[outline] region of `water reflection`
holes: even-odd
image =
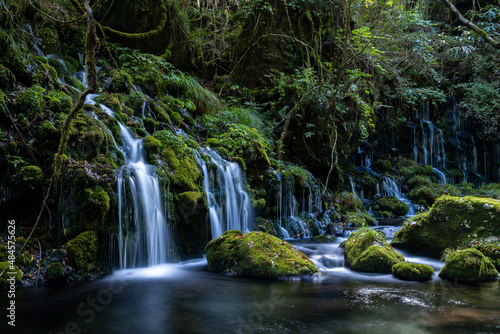
[[[16,297],[18,311],[16,333],[64,333],[80,329],[82,333],[283,333],[413,333],[500,332],[500,290],[498,281],[476,284],[456,284],[436,278],[428,282],[409,282],[397,280],[390,275],[355,273],[341,266],[328,266],[322,258],[336,256],[338,246],[301,243],[296,247],[312,251],[311,256],[324,263],[323,280],[271,282],[260,280],[234,278],[205,271],[206,261],[202,260],[179,264],[168,264],[152,268],[119,271],[108,278],[91,282],[74,283],[63,287],[22,288]],[[1,303],[7,302],[6,295],[1,295]]]

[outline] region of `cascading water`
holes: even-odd
[[[204,178],[204,189],[207,195],[207,202],[209,210],[209,217],[211,226],[212,238],[217,238],[226,231],[235,229],[240,230],[247,234],[253,213],[249,194],[244,190],[244,179],[240,168],[237,163],[229,162],[221,158],[216,152],[206,148],[201,149],[203,154],[211,158],[211,162],[215,165],[217,169],[215,173],[209,173],[207,164],[196,150],[195,156],[198,163],[202,170]]]
[[[400,189],[396,182],[392,178],[388,177],[383,177],[382,182],[382,195],[385,196],[393,196],[397,198],[399,200],[405,203],[409,206],[409,210],[406,216],[411,216],[415,215],[415,210],[412,203],[402,194]]]
[[[119,234],[118,239],[121,268],[138,267],[146,265],[151,266],[166,263],[171,240],[171,234],[168,230],[159,181],[156,175],[154,167],[146,163],[144,150],[142,146],[142,139],[135,139],[125,126],[119,122],[121,136],[123,143],[122,151],[125,157],[126,164],[122,168],[118,176],[119,222]],[[127,187],[130,193],[133,210],[128,206]]]
[[[123,154],[125,158],[125,164],[120,170],[117,178],[119,215],[118,213],[119,225],[118,241],[119,253],[119,262],[120,268],[130,268],[159,265],[166,262],[172,242],[171,232],[168,226],[160,189],[160,184],[154,167],[146,163],[142,139],[134,138],[126,126],[118,121],[123,147],[117,147]],[[86,99],[85,104],[94,105],[97,94],[89,94]],[[100,104],[102,110],[111,117],[114,117],[114,112],[105,105]],[[84,74],[79,75],[84,78]]]
[[[438,175],[440,184],[446,184],[446,178],[442,170],[446,170],[446,154],[444,146],[444,138],[442,130],[436,127],[430,119],[429,103],[427,101],[417,116],[420,120],[421,133],[418,135],[416,127],[413,130],[413,152],[411,158],[418,163],[432,166],[434,171]],[[419,147],[422,147],[422,152],[419,152]]]

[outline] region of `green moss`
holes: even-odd
[[[71,265],[78,270],[83,273],[89,273],[96,268],[97,253],[98,245],[98,239],[96,231],[87,231],[80,234],[75,238],[66,243],[63,247],[67,248],[67,252]]]
[[[422,281],[431,280],[434,273],[434,269],[428,265],[405,262],[396,264],[392,268],[392,274],[396,277],[403,280],[416,281]]]
[[[61,112],[65,113],[69,113],[72,106],[73,102],[70,96],[62,92],[53,90],[47,93],[46,98],[48,107],[52,112],[56,113]]]
[[[126,105],[130,108],[135,111],[141,111],[142,109],[143,104],[147,97],[142,93],[140,92],[135,91],[128,95],[126,102]]]
[[[183,119],[181,115],[177,112],[172,112],[171,114],[171,118],[176,126],[180,126],[183,121]]]
[[[408,185],[410,188],[414,188],[418,186],[423,186],[432,187],[433,185],[430,177],[425,175],[417,175],[413,177],[408,181]]]
[[[10,270],[10,264],[7,262],[0,262],[0,272],[1,272],[6,268],[8,268],[3,274],[0,278],[0,287],[7,287],[9,284],[7,280],[13,277],[14,277],[16,282],[20,282],[22,275],[23,275],[21,271],[18,267],[14,265],[12,270],[11,268]],[[14,275],[8,273],[12,272],[15,273]]]
[[[198,180],[200,175],[194,155],[193,150],[187,146],[181,137],[175,135],[169,130],[162,130],[154,133],[153,137],[161,142],[160,158],[164,161],[158,168],[162,169],[166,177],[170,178],[177,187],[184,191],[198,191]]]
[[[28,117],[28,119],[32,119],[39,114],[43,114],[45,103],[44,96],[46,89],[38,85],[35,85],[24,90],[20,92],[17,97],[17,104],[20,111]]]
[[[191,191],[179,193],[179,203],[176,208],[178,212],[180,217],[183,219],[184,223],[189,224],[195,221],[197,222],[204,221],[208,212],[208,208],[206,198],[206,192]]]
[[[347,240],[340,245],[345,248],[345,256],[347,265],[353,270],[363,272],[386,273],[391,273],[394,265],[404,261],[404,257],[396,251],[387,243],[383,234],[372,229],[366,228],[362,228],[351,234]]]
[[[478,250],[491,260],[497,270],[500,270],[500,240],[496,237],[489,237],[491,238],[484,239],[478,240],[480,241],[475,240],[470,243],[470,247]]]
[[[256,129],[247,127],[246,125],[235,124],[230,127],[229,131],[219,136],[218,140],[209,139],[206,143],[207,145],[220,151],[225,155],[242,158],[245,163],[243,167],[247,169],[247,175],[250,177],[256,177],[269,168],[271,165],[270,161],[266,152],[267,145],[265,140]]]
[[[335,197],[335,202],[338,203],[341,208],[342,212],[352,211],[356,211],[362,207],[362,203],[360,199],[351,192],[345,191],[344,191],[339,194]]]
[[[377,210],[389,212],[396,216],[403,216],[407,214],[409,210],[409,205],[401,201],[397,198],[393,196],[388,197],[382,197],[378,198],[374,201],[374,205],[377,206]]]
[[[357,212],[348,212],[344,217],[346,224],[351,227],[373,226],[377,223],[375,219],[370,215],[365,213]]]
[[[420,254],[438,258],[446,248],[467,246],[474,239],[500,235],[500,226],[498,222],[500,215],[500,201],[491,199],[472,197],[459,197],[443,196],[436,200],[429,212],[420,214],[405,221],[404,225],[392,241],[393,246],[411,251]]]
[[[268,279],[277,279],[282,277],[311,275],[318,272],[318,270],[310,259],[291,245],[286,242],[268,234],[261,232],[251,232],[245,235],[240,231],[232,230],[226,232],[220,237],[211,241],[205,248],[207,254],[208,270],[218,272],[227,271],[239,276],[244,276]]]
[[[378,160],[374,162],[371,166],[372,169],[382,172],[387,172],[392,170],[392,165],[390,161],[389,160],[385,160],[379,159]]]
[[[60,282],[64,280],[64,269],[60,262],[52,262],[48,267],[46,273],[46,279],[48,283],[56,283]]]
[[[425,206],[430,207],[435,201],[439,196],[439,193],[438,193],[436,188],[430,187],[425,185],[421,185],[411,190],[407,195],[409,199],[420,204],[424,204]]]
[[[448,254],[445,265],[444,265],[439,273],[439,276],[445,279],[471,282],[483,280],[492,280],[498,278],[498,272],[493,265],[490,259],[486,258],[481,252],[476,249],[469,248]]]
[[[314,237],[313,236],[312,241],[320,243],[331,243],[336,241],[336,236],[332,235],[318,235]]]

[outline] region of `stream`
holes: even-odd
[[[342,238],[337,242],[330,244],[317,244],[307,240],[292,241],[298,249],[306,253],[316,264],[322,273],[322,279],[303,281],[270,281],[232,277],[206,271],[206,260],[202,259],[180,263],[159,265],[154,267],[119,270],[112,275],[95,281],[69,283],[64,286],[49,286],[38,288],[19,288],[16,294],[16,333],[23,333],[241,333],[500,333],[500,280],[471,284],[458,284],[440,279],[436,273],[430,282],[409,282],[396,279],[391,275],[359,273],[343,267],[343,250],[338,246]],[[443,262],[404,254],[409,260],[429,264],[438,272]],[[7,301],[6,294],[1,294],[2,304]]]

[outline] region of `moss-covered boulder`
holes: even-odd
[[[500,238],[494,237],[490,237],[490,238],[478,240],[475,240],[470,243],[470,247],[478,250],[484,255],[491,259],[496,269],[500,272]]]
[[[407,214],[409,210],[409,205],[401,201],[397,198],[393,196],[388,197],[380,197],[375,200],[372,208],[377,211],[388,212],[395,216],[403,216]]]
[[[46,271],[46,277],[47,283],[59,283],[63,282],[64,278],[64,269],[60,262],[52,262],[48,267]]]
[[[444,265],[439,273],[439,276],[445,279],[471,282],[483,280],[490,280],[498,278],[498,272],[495,268],[490,259],[486,257],[479,251],[475,249],[470,248],[458,251],[453,251],[447,254],[446,264]]]
[[[318,270],[311,260],[305,255],[290,244],[266,233],[255,231],[244,235],[241,231],[231,230],[226,232],[218,238],[213,240],[207,245],[205,249],[207,256],[208,268],[210,271],[221,272],[226,271],[234,274],[238,276],[243,276],[268,279],[278,279],[283,277],[311,275],[318,272]]]
[[[11,265],[7,262],[0,262],[0,272],[2,272],[6,267],[7,269],[0,278],[0,287],[5,287],[9,285],[9,283],[6,279],[10,279],[14,276],[16,283],[20,282],[22,276],[22,272],[21,271],[18,267],[14,265],[12,270],[8,267]],[[15,273],[13,274],[10,273]]]
[[[80,234],[75,238],[66,243],[63,247],[67,248],[67,252],[71,265],[78,270],[83,273],[89,273],[96,269],[96,265],[98,244],[98,239],[96,231],[87,231]]]
[[[312,241],[319,243],[332,243],[336,241],[336,236],[334,235],[328,234],[324,235],[324,234],[322,235],[318,235],[312,238]]]
[[[383,234],[372,229],[366,228],[362,228],[351,234],[347,240],[341,244],[345,251],[345,257],[348,267],[353,270],[362,272],[385,273],[391,273],[394,265],[404,261],[404,257],[387,243]]]
[[[411,251],[418,254],[439,258],[446,248],[466,247],[473,239],[484,238],[494,235],[500,235],[500,226],[498,222],[500,218],[500,201],[485,198],[471,197],[456,197],[444,196],[439,198],[428,212],[420,214],[405,221],[404,225],[401,230],[397,232],[391,244],[395,247]]]
[[[428,265],[405,262],[400,263],[396,264],[392,267],[392,273],[395,277],[403,280],[416,281],[422,281],[431,280],[434,273],[434,269]]]

